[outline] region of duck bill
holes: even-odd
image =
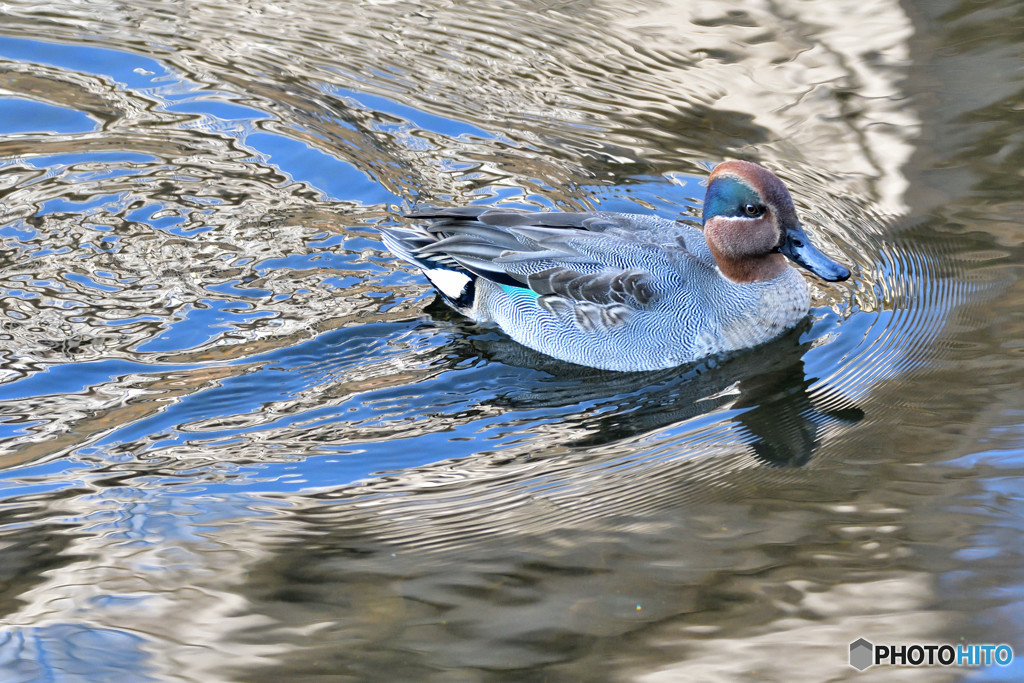
[[[799,265],[826,281],[833,282],[846,280],[850,276],[850,272],[847,268],[832,260],[811,243],[801,226],[797,225],[786,230],[785,236],[778,250],[784,255]]]

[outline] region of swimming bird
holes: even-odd
[[[384,243],[395,255],[421,269],[448,305],[474,321],[494,323],[515,341],[560,360],[608,370],[641,371],[678,366],[710,355],[760,345],[796,325],[810,310],[810,292],[807,282],[786,258],[829,282],[846,280],[851,272],[812,245],[798,220],[791,196],[779,177],[755,163],[734,160],[720,163],[709,176],[703,210],[703,231],[680,222],[650,215],[603,212],[534,212],[483,207],[423,208],[407,216],[417,223],[381,229]]]

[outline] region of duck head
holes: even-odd
[[[841,281],[849,278],[850,270],[831,260],[811,243],[797,218],[791,196],[781,181],[767,169],[753,163],[742,161],[727,161],[718,165],[710,175],[703,211],[704,235],[722,275],[735,282],[744,283],[771,279],[781,274],[787,267],[784,256],[826,281]]]

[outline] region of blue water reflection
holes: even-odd
[[[6,133],[50,132],[48,133],[78,133],[92,131],[97,124],[88,115],[62,107],[16,98],[0,98],[0,119],[6,121],[4,128]]]
[[[34,39],[15,38],[5,35],[0,37],[0,57],[16,62],[53,65],[77,73],[91,74],[115,81],[135,90],[143,90],[170,77],[172,72],[161,62],[130,51],[122,51],[91,46],[45,42]]]

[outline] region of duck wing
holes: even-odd
[[[404,234],[399,241],[418,259],[455,266],[500,285],[533,290],[547,307],[559,307],[561,302],[588,302],[599,305],[620,304],[633,308],[644,308],[682,279],[685,264],[704,263],[690,246],[704,243],[698,230],[666,220],[633,214],[534,212],[465,207],[448,209],[423,208],[407,217],[427,221],[418,227],[398,229]]]

